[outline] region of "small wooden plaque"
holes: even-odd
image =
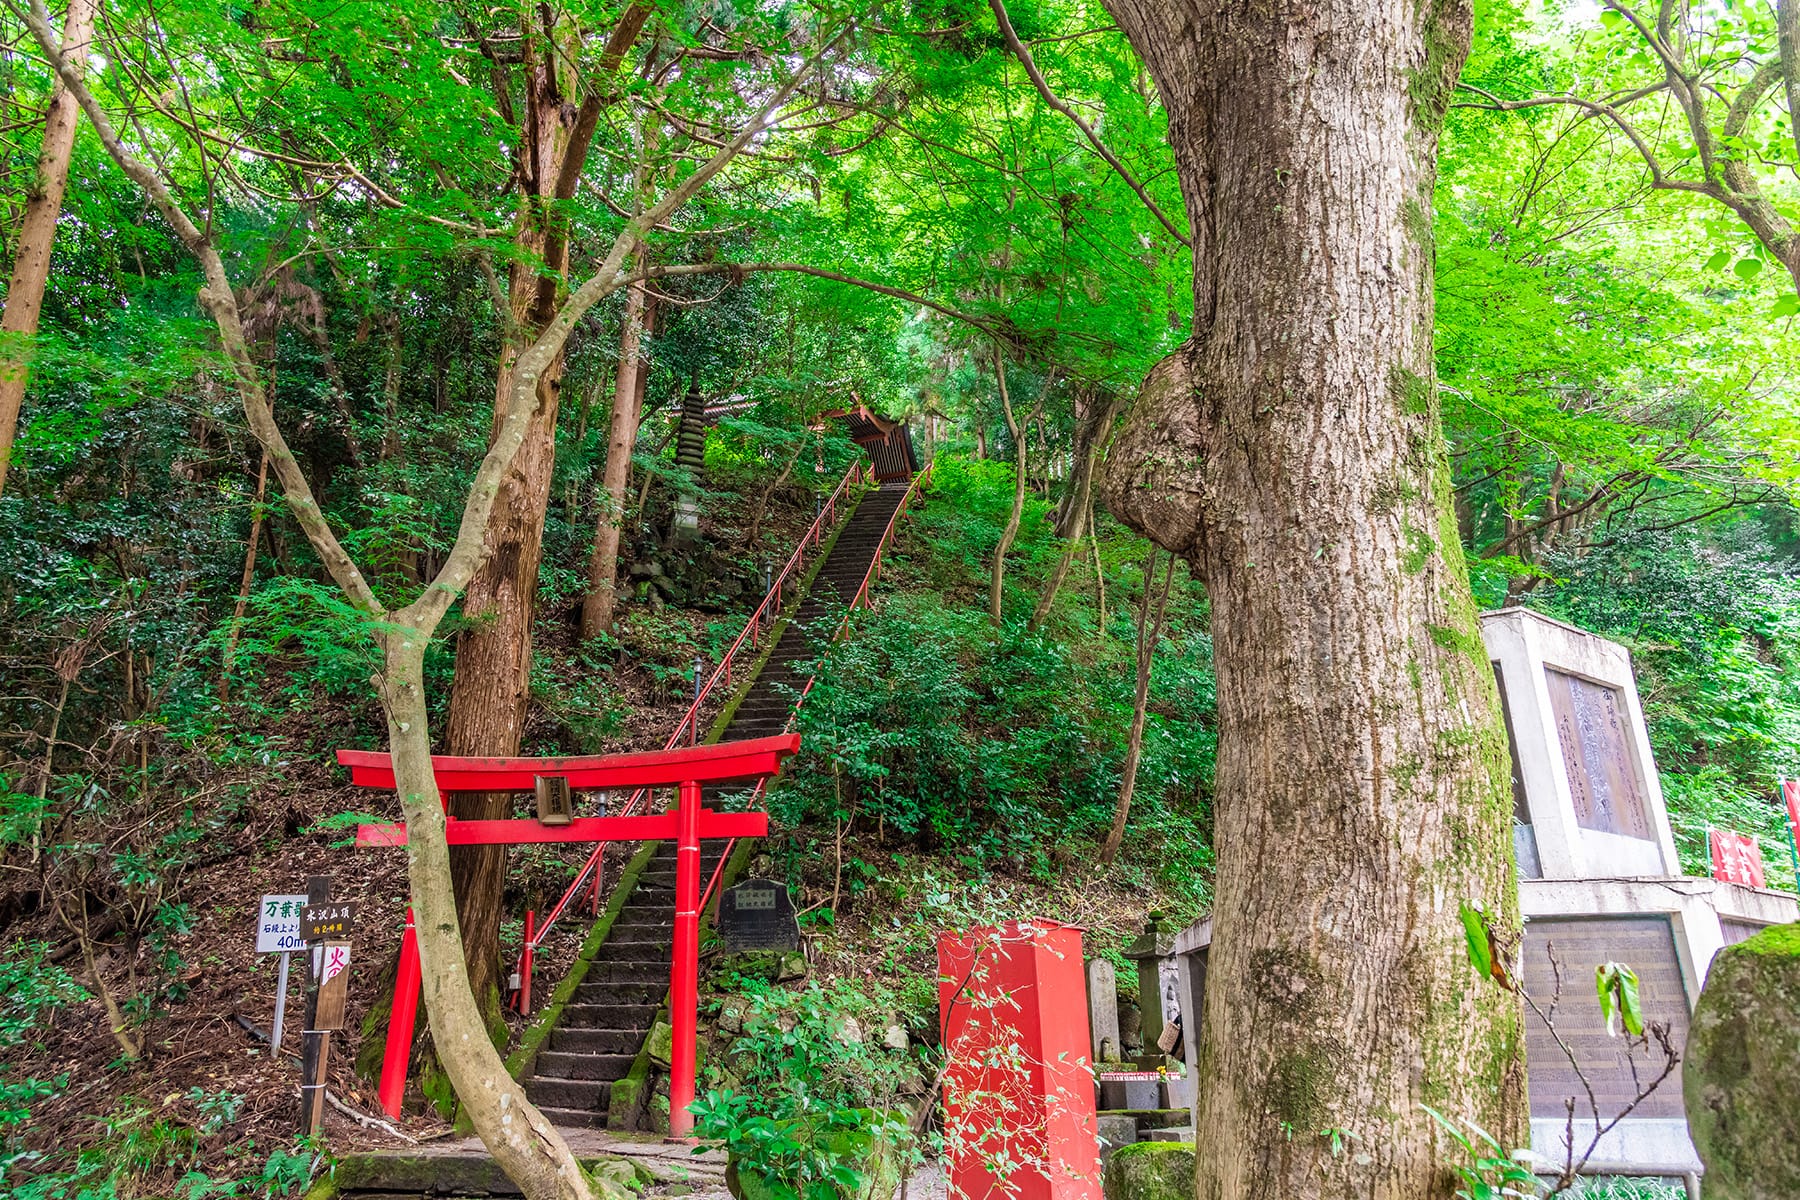
[[[546,826],[565,826],[571,824],[573,817],[572,791],[567,778],[558,776],[538,776],[535,780],[535,785],[538,820]]]
[[[351,947],[348,941],[329,941],[321,949],[320,981],[313,1024],[313,1029],[317,1031],[344,1029],[347,1002],[348,974]]]

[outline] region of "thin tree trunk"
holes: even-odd
[[[59,78],[54,88],[45,122],[42,145],[20,229],[17,250],[0,320],[0,334],[29,338],[37,333],[58,222],[81,108]],[[0,491],[4,490],[29,370],[26,354],[0,350]],[[74,69],[84,72],[99,0],[69,0],[62,40]]]
[[[1095,466],[1104,450],[1112,423],[1123,404],[1123,397],[1109,393],[1109,400],[1093,423],[1094,431],[1084,439],[1076,460],[1077,477],[1073,483],[1067,510],[1074,515],[1057,534],[1067,540],[1057,564],[1042,593],[1028,625],[1033,632],[1039,629],[1047,618],[1077,554],[1092,510],[1091,489]]]
[[[1100,854],[1100,863],[1110,867],[1115,860],[1121,845],[1135,789],[1136,778],[1141,757],[1149,691],[1155,649],[1161,637],[1175,566],[1175,555],[1169,555],[1163,586],[1151,612],[1156,548],[1153,544],[1144,564],[1144,588],[1137,629],[1134,706],[1120,788],[1112,823]]]
[[[253,503],[253,513],[239,589],[222,658],[219,691],[221,704],[229,699],[229,673],[232,668],[234,655],[253,582],[255,566],[264,519],[263,503],[266,491],[269,461],[268,455],[265,450],[261,456]]]
[[[563,1136],[529,1101],[490,1042],[486,1015],[476,999],[458,913],[452,857],[446,842],[445,816],[432,767],[422,663],[430,633],[406,627],[395,613],[397,629],[385,636],[385,669],[377,684],[386,714],[396,785],[408,831],[407,858],[425,1005],[440,1064],[499,1166],[530,1198],[589,1200],[591,1193]]]
[[[320,365],[326,376],[327,388],[342,426],[341,432],[351,463],[359,467],[365,463],[364,450],[357,430],[349,389],[334,354],[321,300],[318,308],[305,316],[299,322],[307,338],[320,356]],[[390,420],[384,439],[382,455],[385,460],[387,450],[386,437],[397,436],[397,425]],[[390,366],[389,374],[397,389],[397,377]]]
[[[1521,927],[1511,853],[1509,753],[1455,528],[1433,368],[1431,238],[1436,135],[1468,45],[1471,15],[1463,0],[1324,0],[1225,8],[1210,0],[1108,0],[1108,7],[1155,77],[1193,234],[1194,338],[1152,370],[1107,459],[1102,490],[1115,515],[1191,561],[1211,600],[1219,731],[1213,820],[1218,866],[1197,1078],[1197,1195],[1204,1200],[1446,1200],[1455,1188],[1456,1149],[1437,1133],[1422,1103],[1479,1124],[1507,1147],[1527,1135],[1520,1011],[1511,996],[1472,975],[1456,908],[1478,900],[1504,935]],[[1326,1129],[1355,1135],[1342,1153]]]
[[[760,536],[761,525],[773,492],[781,487],[789,478],[794,467],[805,448],[805,439],[798,439],[794,453],[789,459],[778,476],[759,492],[752,513],[744,543],[746,547],[755,547]]]
[[[456,596],[463,594],[489,551],[488,531],[504,482],[527,439],[542,380],[555,369],[571,332],[586,313],[628,281],[627,259],[639,238],[692,200],[792,98],[836,41],[827,44],[775,91],[735,137],[644,212],[628,221],[586,280],[561,305],[541,334],[515,356],[506,407],[468,489],[458,532],[438,574],[411,604],[395,613],[386,608],[333,529],[280,428],[246,340],[241,312],[222,255],[156,170],[131,153],[37,11],[18,14],[51,65],[77,98],[110,157],[145,194],[202,268],[204,282],[195,295],[217,330],[249,427],[266,451],[290,511],[332,579],[377,632],[387,668],[374,682],[387,718],[397,789],[409,827],[407,862],[424,978],[423,996],[439,1057],[472,1125],[500,1168],[530,1200],[591,1200],[584,1174],[558,1130],[532,1105],[492,1045],[472,988],[456,908],[443,808],[435,779],[422,677],[424,652]]]
[[[997,345],[993,353],[997,385],[1005,417],[1015,448],[1015,482],[1014,497],[1009,516],[995,551],[991,569],[989,607],[990,620],[997,629],[1002,623],[1003,589],[1005,560],[1020,527],[1027,483],[1026,474],[1028,464],[1025,432],[1015,418],[1006,381],[1004,359]]]
[[[74,925],[61,911],[60,901],[56,902],[58,914],[77,939],[85,970],[101,1000],[107,1020],[108,1029],[126,1060],[135,1062],[141,1057],[143,1049],[142,1039],[131,1035],[129,1021],[99,969],[88,924],[85,894],[79,897],[80,911],[80,925]]]
[[[404,328],[400,320],[391,314],[382,314],[380,324],[385,334],[383,395],[385,423],[379,451],[380,461],[386,462],[398,456],[402,444],[400,422],[400,403],[404,341]]]
[[[647,288],[641,284],[629,288],[623,317],[607,454],[603,468],[599,512],[588,570],[588,590],[583,602],[581,632],[583,639],[596,638],[610,629],[616,613],[616,578],[630,468],[640,420],[638,378],[643,366],[640,353],[647,308]]]
[[[1106,602],[1103,565],[1099,547],[1093,500],[1090,495],[1087,521],[1095,578],[1097,617],[1097,629],[1103,637],[1107,629],[1106,610]]]

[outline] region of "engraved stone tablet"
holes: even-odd
[[[802,944],[792,903],[785,887],[770,880],[752,878],[724,892],[718,918],[719,933],[728,952],[763,950],[798,950]]]
[[[1546,666],[1551,705],[1578,823],[1584,828],[1643,839],[1652,836],[1646,813],[1645,794],[1618,689]]]

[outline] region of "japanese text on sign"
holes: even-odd
[[[350,960],[350,947],[346,945],[330,945],[325,947],[321,977],[321,983],[328,983],[338,975],[347,970]]]
[[[353,902],[329,902],[324,904],[306,905],[303,909],[301,920],[301,932],[306,940],[311,941],[333,938],[348,938],[354,929],[357,905]]]
[[[305,942],[300,929],[301,912],[306,903],[306,895],[263,895],[258,910],[256,953],[292,952],[305,949]]]

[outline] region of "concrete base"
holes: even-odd
[[[1592,1177],[1614,1176],[1661,1178],[1682,1181],[1691,1200],[1700,1200],[1700,1182],[1704,1169],[1690,1139],[1685,1120],[1640,1120],[1626,1119],[1604,1136],[1582,1172]],[[1531,1125],[1531,1150],[1540,1159],[1537,1169],[1548,1174],[1560,1169],[1568,1157],[1566,1121],[1533,1118]],[[1574,1127],[1575,1154],[1578,1159],[1585,1152],[1594,1132],[1591,1118],[1585,1122],[1577,1120]]]

